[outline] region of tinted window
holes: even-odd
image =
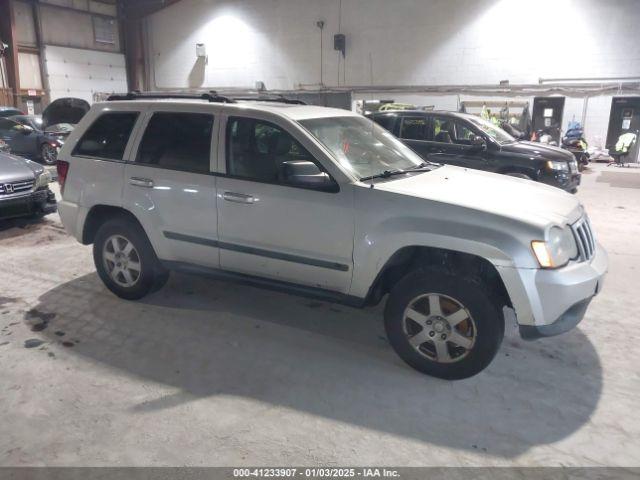
[[[454,124],[455,135],[454,140],[455,143],[462,144],[471,145],[471,139],[475,137],[476,135],[471,129],[467,127],[463,121],[456,120]]]
[[[211,139],[214,119],[213,115],[194,113],[167,113],[155,113],[150,120],[144,134],[138,151],[137,162],[151,165],[155,165],[169,169],[182,170],[200,173],[208,173],[210,169],[210,159]]]
[[[288,162],[303,161],[312,162],[319,166],[309,153],[288,133],[281,128],[267,122],[246,118],[230,118],[227,125],[227,171],[229,175],[260,181],[274,183],[284,183],[285,170]]]
[[[453,128],[453,123],[450,119],[439,117],[434,117],[433,122],[433,140],[437,142],[444,143],[453,143],[453,139],[455,136]]]
[[[3,118],[0,118],[0,129],[3,130],[20,130],[24,127],[22,125],[12,120],[7,119]]]
[[[396,115],[377,115],[373,117],[374,121],[380,125],[387,130],[393,133],[397,117]]]
[[[456,119],[441,117],[435,117],[433,122],[434,126],[434,141],[445,143],[449,143],[465,145],[471,145],[471,139],[477,135],[466,124],[466,122]]]
[[[122,160],[127,143],[136,120],[138,116],[138,112],[129,112],[125,113],[107,113],[102,115],[96,120],[82,137],[72,155],[87,156],[115,160]]]
[[[427,117],[422,116],[411,117],[407,116],[402,118],[402,123],[400,137],[404,139],[422,140],[426,140],[427,122]]]

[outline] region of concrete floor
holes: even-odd
[[[581,327],[560,337],[529,343],[518,339],[514,325],[508,325],[505,342],[493,364],[482,374],[466,381],[449,382],[426,377],[405,366],[388,346],[383,333],[381,307],[361,311],[268,291],[177,274],[163,290],[141,302],[123,302],[106,291],[94,272],[90,247],[81,246],[65,234],[56,215],[39,223],[11,222],[0,229],[0,465],[368,465],[422,466],[463,465],[591,465],[640,466],[640,350],[638,285],[640,281],[640,169],[617,169],[596,165],[585,173],[578,197],[586,204],[599,239],[610,252],[610,272],[604,290],[593,302]]]

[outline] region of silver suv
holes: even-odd
[[[171,270],[211,274],[360,307],[376,303],[386,296],[385,325],[390,344],[409,365],[425,373],[447,379],[465,378],[480,372],[494,358],[504,335],[505,317],[516,317],[523,338],[557,335],[574,327],[583,317],[591,298],[600,291],[607,266],[607,255],[596,241],[583,207],[575,197],[560,190],[527,180],[425,162],[388,132],[366,118],[348,111],[282,102],[237,101],[211,93],[191,98],[187,95],[129,94],[93,106],[60,151],[59,174],[62,196],[59,208],[65,228],[83,244],[92,244],[96,270],[109,290],[124,299],[138,299],[164,286]]]

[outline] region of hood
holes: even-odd
[[[68,98],[61,98],[54,101],[47,106],[42,113],[43,125],[43,129],[46,129],[50,126],[65,123],[76,125],[89,110],[90,106],[88,102],[82,99],[70,97]]]
[[[36,163],[26,159],[5,153],[0,153],[0,183],[7,183],[22,180],[32,179],[33,178],[44,170],[42,166]]]
[[[533,158],[539,158],[547,160],[563,161],[570,161],[574,159],[573,155],[569,152],[560,148],[540,143],[525,141],[512,142],[514,143],[506,144],[501,146],[501,151],[509,153],[513,153],[522,155],[526,155]]]
[[[550,223],[558,224],[573,223],[582,215],[583,209],[576,197],[558,188],[523,179],[453,166],[445,165],[434,170],[404,178],[392,177],[393,180],[376,183],[374,189],[451,204],[513,219],[543,228]]]

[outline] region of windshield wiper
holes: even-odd
[[[420,164],[410,168],[402,170],[401,169],[395,170],[386,170],[380,173],[360,178],[360,181],[364,181],[379,178],[388,178],[392,176],[413,172],[425,169],[430,170],[430,166],[439,165],[429,162],[429,164],[425,163]]]
[[[437,167],[441,166],[441,164],[429,161],[425,161],[425,162],[405,170],[406,171],[414,171],[419,170],[426,169],[430,167]]]
[[[360,178],[360,181],[364,181],[379,178],[388,178],[394,175],[397,175],[406,173],[406,171],[404,170],[385,170],[385,171],[372,175]]]

